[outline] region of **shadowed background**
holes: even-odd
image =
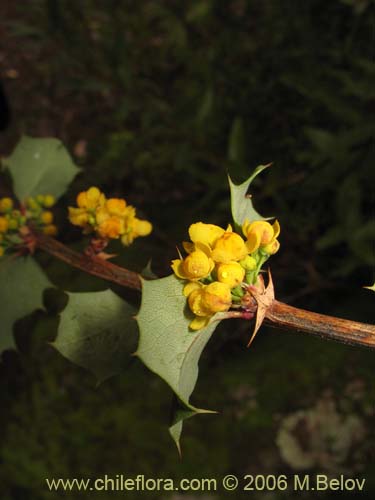
[[[278,299],[304,308],[361,321],[374,322],[373,296],[361,287],[374,282],[374,82],[373,48],[374,2],[365,0],[247,1],[174,1],[31,0],[26,7],[19,2],[3,2],[0,11],[0,75],[11,113],[8,126],[3,105],[0,155],[8,156],[21,134],[59,137],[83,170],[56,208],[61,241],[80,249],[84,244],[78,231],[67,223],[66,206],[73,203],[77,193],[95,183],[109,195],[123,196],[154,224],[154,234],[122,251],[116,262],[139,272],[152,257],[155,273],[168,275],[176,244],[187,237],[188,225],[200,220],[225,226],[230,219],[227,171],[237,182],[245,179],[257,164],[274,163],[254,183],[253,193],[257,210],[264,215],[277,216],[281,224],[281,251],[270,260]],[[263,328],[250,349],[245,349],[251,326],[233,322],[219,325],[202,358],[199,382],[191,400],[195,405],[220,411],[220,415],[195,417],[186,423],[182,442],[184,457],[180,462],[167,430],[171,395],[169,389],[135,359],[124,373],[96,387],[93,377],[64,359],[48,345],[57,331],[56,305],[51,303],[47,313],[38,312],[16,324],[15,334],[20,353],[7,351],[0,362],[0,482],[3,499],[50,499],[60,494],[47,492],[44,477],[99,477],[105,474],[155,477],[221,477],[226,474],[328,473],[365,476],[367,494],[375,490],[374,405],[373,352]],[[109,284],[71,269],[44,255],[38,257],[53,283],[69,291],[104,290]],[[300,493],[286,492],[252,492],[253,499],[289,498]],[[185,498],[226,498],[223,491],[191,494]],[[179,498],[165,493],[152,492],[150,498]],[[5,178],[0,182],[0,195],[6,194],[9,187]],[[63,498],[78,498],[78,493],[63,492]],[[124,493],[111,492],[107,498],[122,498]],[[129,499],[148,494],[127,492]],[[96,495],[81,492],[79,498],[90,498]],[[112,288],[129,299],[128,292]]]

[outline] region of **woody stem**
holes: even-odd
[[[366,324],[316,313],[297,308],[274,300],[266,313],[265,320],[267,324],[273,327],[318,336],[324,339],[329,339],[356,346],[364,346],[375,349],[375,325]],[[54,239],[32,229],[35,246],[72,266],[85,272],[134,290],[141,291],[141,280],[140,275],[95,256],[80,254]]]

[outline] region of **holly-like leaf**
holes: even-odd
[[[31,256],[25,257],[2,259],[0,264],[0,353],[4,350],[16,347],[13,336],[13,325],[15,321],[31,313],[36,309],[43,308],[43,293],[44,289],[53,286],[44,273],[38,264]]]
[[[256,176],[265,169],[271,166],[271,164],[261,165],[256,168],[251,176],[244,182],[238,185],[234,184],[228,175],[231,197],[231,206],[232,216],[237,230],[239,230],[246,219],[250,221],[257,220],[267,220],[270,218],[264,218],[254,209],[251,197],[252,196],[247,194],[249,187]]]
[[[60,140],[53,138],[32,138],[27,136],[23,136],[11,155],[3,160],[4,165],[8,168],[13,180],[13,186],[15,194],[20,201],[24,201],[29,196],[33,197],[39,194],[51,194],[57,199],[65,192],[69,184],[80,170],[73,162],[68,152]]]
[[[165,278],[149,281],[143,281],[142,303],[137,319],[140,331],[140,339],[138,349],[136,353],[148,368],[157,374],[168,383],[177,396],[181,404],[182,410],[175,419],[170,431],[178,447],[182,426],[182,420],[197,413],[212,413],[206,410],[195,408],[189,401],[198,377],[198,362],[204,348],[209,340],[217,325],[218,321],[213,321],[204,329],[197,331],[191,331],[188,326],[193,317],[187,306],[186,298],[183,294],[183,283],[173,275]]]
[[[67,293],[69,299],[68,304],[62,313],[56,340],[52,344],[60,353],[71,361],[94,373],[99,383],[125,368],[130,356],[135,350],[137,334],[137,325],[134,319],[134,308],[110,290],[98,292],[78,293]]]

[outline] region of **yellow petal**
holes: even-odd
[[[225,264],[219,264],[217,268],[217,277],[219,282],[227,284],[231,289],[238,285],[243,281],[245,274],[245,269],[237,262],[232,262]]]
[[[249,233],[248,238],[246,242],[246,246],[248,250],[248,253],[252,253],[258,249],[260,245],[261,239],[261,234],[258,232],[253,232]]]
[[[196,290],[203,287],[204,286],[200,283],[196,281],[194,282],[190,281],[184,286],[183,293],[185,297],[188,297],[192,291]]]
[[[221,227],[211,224],[207,224],[200,222],[192,224],[189,228],[189,234],[190,238],[194,243],[199,242],[203,243],[212,247],[219,237],[223,235],[225,231]]]
[[[134,230],[138,237],[139,236],[146,236],[150,234],[152,230],[152,225],[149,221],[145,220],[141,220],[136,218],[134,220]]]
[[[236,233],[230,232],[225,232],[222,237],[219,238],[215,244],[212,254],[212,257],[215,262],[222,263],[227,263],[231,261],[237,261],[241,260],[247,256],[248,251],[244,241],[241,236]]]
[[[173,260],[171,265],[172,269],[176,275],[178,277],[182,279],[187,279],[187,277],[184,272],[183,267],[183,260],[181,259],[176,259],[174,260]]]
[[[211,257],[212,252],[211,247],[207,244],[200,241],[199,241],[195,243],[195,249],[202,251],[207,257]]]
[[[280,232],[280,225],[277,219],[276,219],[273,225],[272,226],[274,233],[274,237],[275,239],[279,236]]]
[[[196,316],[191,322],[189,325],[189,327],[190,329],[196,331],[205,328],[208,324],[210,320],[210,317],[202,317]]]

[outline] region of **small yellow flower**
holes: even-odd
[[[203,295],[202,304],[205,308],[213,313],[226,311],[230,308],[232,300],[231,295],[230,287],[226,284],[215,281],[204,287],[203,291]]]
[[[137,236],[146,236],[150,234],[152,230],[152,225],[149,221],[145,220],[141,220],[137,218],[134,218],[133,223],[133,229]]]
[[[89,223],[89,215],[87,211],[85,209],[72,207],[68,207],[69,213],[69,220],[72,224],[77,226],[84,227]]]
[[[124,231],[124,220],[119,217],[115,216],[111,216],[106,219],[98,226],[97,231],[99,235],[103,238],[108,238],[117,239]]]
[[[196,289],[191,292],[188,297],[188,303],[191,310],[195,315],[202,317],[208,317],[213,314],[210,309],[205,307],[203,303],[204,290],[204,286]]]
[[[0,217],[0,233],[5,233],[7,232],[9,227],[9,223],[7,219],[5,217],[1,216]]]
[[[227,231],[217,240],[213,248],[212,257],[215,262],[222,263],[228,263],[232,261],[238,261],[244,259],[248,253],[248,250],[243,239],[238,234],[231,232]]]
[[[55,196],[48,194],[44,196],[44,206],[47,208],[51,208],[56,202]]]
[[[77,199],[77,204],[79,208],[84,208],[93,210],[99,207],[104,205],[105,201],[105,196],[100,191],[97,187],[91,187],[86,191],[84,191],[78,194]]]
[[[121,239],[123,246],[129,246],[134,240],[134,239],[140,236],[146,236],[150,234],[152,230],[152,224],[148,221],[139,219],[135,217],[129,216],[131,217],[125,218],[125,231]],[[133,207],[129,206],[126,208],[130,208],[134,210]]]
[[[110,215],[114,215],[116,216],[123,217],[128,214],[127,213],[127,206],[125,200],[116,198],[112,198],[107,200],[105,206]]]
[[[45,226],[43,229],[43,233],[50,236],[56,236],[58,231],[57,232],[57,227],[53,224],[52,224]]]
[[[214,263],[212,259],[208,257],[205,253],[199,250],[191,252],[185,259],[177,259],[172,261],[172,268],[175,273],[179,278],[183,279],[194,280],[198,280],[206,277],[210,274],[214,267]]]
[[[217,268],[217,277],[219,282],[227,284],[231,288],[235,287],[242,283],[245,275],[245,270],[238,262],[232,261],[233,262],[219,264]]]
[[[197,330],[204,328],[209,322],[212,316],[217,312],[227,311],[231,305],[231,296],[230,287],[224,283],[216,282],[211,283],[208,285],[203,285],[197,282],[189,282],[184,288],[183,294],[188,297],[189,308],[196,316],[189,325],[190,329]]]
[[[42,222],[47,225],[52,223],[53,221],[53,213],[50,211],[45,211],[41,213],[40,218],[41,222]]]
[[[4,213],[10,211],[13,207],[13,203],[12,199],[8,197],[3,197],[5,198],[0,199],[0,213]]]
[[[277,220],[272,225],[266,221],[254,221],[250,223],[247,219],[245,221],[242,228],[244,234],[247,239],[246,243],[249,253],[256,251],[259,247],[263,247],[268,245],[276,239],[280,232],[280,226]]]

